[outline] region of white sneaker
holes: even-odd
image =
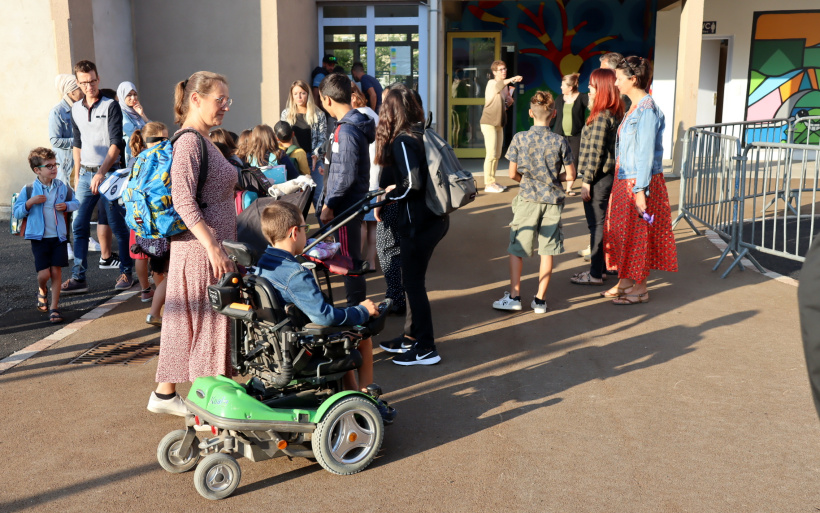
[[[591,254],[591,247],[589,244],[586,248],[577,252],[578,256],[583,257],[585,257]]]
[[[74,255],[72,247],[70,243],[68,243],[67,246],[67,250],[68,258],[70,265],[74,265],[73,264]]]
[[[506,188],[497,183],[487,185],[484,189],[484,192],[489,193],[500,193],[505,192]]]
[[[493,309],[512,311],[518,311],[522,310],[520,299],[515,299],[511,298],[509,292],[505,291],[503,297],[499,300],[493,303]]]
[[[101,251],[101,247],[99,243],[93,237],[89,237],[88,246],[88,251],[99,252]]]
[[[163,413],[185,417],[189,412],[182,399],[177,395],[170,399],[161,399],[157,397],[155,392],[152,392],[147,407],[148,410],[154,413]]]
[[[531,303],[531,307],[535,314],[545,314],[547,310],[548,306],[546,301],[538,301],[535,297]]]

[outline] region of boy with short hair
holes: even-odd
[[[286,154],[291,160],[296,162],[299,172],[303,175],[310,175],[310,168],[308,164],[307,156],[305,150],[301,148],[293,142],[293,138],[294,134],[292,126],[286,121],[279,121],[274,126],[274,132],[279,142],[279,148],[285,151]]]
[[[67,230],[64,213],[76,210],[80,206],[70,186],[56,178],[59,171],[55,153],[51,149],[39,147],[30,152],[28,158],[29,165],[37,177],[32,184],[23,187],[13,206],[13,213],[16,218],[26,219],[24,238],[31,241],[38,281],[37,309],[42,312],[49,312],[50,323],[61,323],[63,319],[58,309],[62,273],[61,268],[68,265]],[[46,304],[49,278],[52,284],[52,298],[50,308]]]
[[[325,175],[324,187],[317,216],[324,225],[330,223],[334,217],[364,198],[369,189],[370,175],[370,163],[369,145],[375,141],[375,123],[368,116],[351,107],[351,81],[345,74],[333,73],[324,78],[319,86],[321,102],[325,110],[338,121],[331,140],[331,150],[326,156],[331,161]],[[352,259],[354,269],[362,267],[362,256],[361,225],[364,215],[360,215],[339,229],[340,252]],[[344,280],[348,307],[358,304],[366,298],[366,281],[364,276],[345,276]]]
[[[521,183],[519,194],[514,199],[512,205],[514,217],[511,223],[511,241],[508,248],[510,260],[511,291],[493,303],[493,308],[501,310],[521,310],[520,281],[523,265],[523,257],[531,256],[537,245],[538,253],[541,257],[538,291],[531,304],[535,314],[546,314],[547,306],[545,298],[553,265],[553,255],[564,253],[561,217],[565,195],[562,182],[572,182],[577,174],[574,159],[567,140],[551,131],[548,125],[555,115],[554,100],[548,92],[537,91],[531,99],[529,114],[534,120],[534,125],[528,131],[517,133],[513,138],[506,156],[510,162],[509,177]],[[563,166],[566,171],[560,173]]]
[[[261,217],[261,228],[263,234],[270,244],[258,262],[258,274],[268,280],[274,286],[278,301],[282,304],[292,303],[314,323],[325,326],[360,325],[366,322],[370,317],[379,315],[376,305],[370,299],[365,299],[358,305],[346,308],[336,308],[326,301],[312,274],[295,259],[295,255],[302,253],[305,247],[309,225],[305,224],[302,214],[295,205],[283,201],[270,204],[263,211]],[[363,360],[362,366],[358,370],[358,383],[352,371],[345,376],[345,386],[349,389],[360,389],[366,392],[366,385],[373,381],[373,370],[372,338],[359,341],[359,347]],[[392,423],[396,413],[395,409],[378,399],[378,408],[386,425]]]

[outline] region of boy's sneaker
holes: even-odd
[[[376,399],[377,407],[385,425],[393,424],[397,413],[396,409],[390,406],[385,402],[380,399]]]
[[[510,311],[518,311],[522,310],[522,304],[521,306],[520,296],[513,298],[511,297],[509,292],[505,291],[503,297],[497,301],[492,304],[494,309]]]
[[[118,254],[112,251],[111,257],[105,259],[101,257],[99,261],[99,269],[118,269],[120,265],[120,262]]]
[[[116,283],[114,289],[118,291],[122,291],[130,289],[134,285],[134,281],[133,277],[125,274],[121,274]]]
[[[156,396],[155,392],[152,392],[147,407],[148,410],[154,413],[163,413],[185,417],[189,412],[182,399],[177,395],[170,399],[161,399]]]
[[[484,187],[484,192],[491,193],[500,193],[505,192],[506,188],[503,186],[497,183],[493,183],[488,185]]]
[[[93,252],[100,252],[101,248],[100,243],[96,241],[93,237],[89,237],[88,247],[88,251]]]
[[[406,337],[404,334],[391,340],[379,343],[379,346],[384,350],[391,353],[404,353],[411,349],[415,343],[415,341]]]
[[[151,302],[154,295],[154,288],[153,290],[150,286],[146,289],[141,290],[140,298],[143,303]]]
[[[86,281],[80,281],[73,278],[67,280],[61,284],[61,294],[69,295],[70,294],[76,294],[88,292],[88,287]]]
[[[398,355],[393,358],[393,363],[404,366],[419,365],[432,365],[440,362],[441,358],[435,349],[419,349],[418,345],[414,345],[410,350]]]
[[[546,313],[548,307],[545,300],[540,300],[536,297],[532,300],[531,306],[535,314],[542,314]]]

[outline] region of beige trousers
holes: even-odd
[[[495,176],[501,154],[503,142],[503,136],[502,127],[485,124],[480,124],[481,131],[484,137],[485,143],[486,153],[484,165],[484,185],[485,187],[496,182]]]

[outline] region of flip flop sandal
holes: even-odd
[[[580,273],[576,274],[571,277],[571,283],[579,285],[596,286],[601,286],[605,284],[602,278],[600,281],[594,281],[589,271],[587,271]]]
[[[565,193],[567,194],[565,195],[570,196],[577,196],[578,194],[577,192],[573,191],[569,191]]]
[[[47,298],[47,295],[40,294],[38,290],[37,297],[37,307],[36,305],[37,310],[44,313],[48,312],[48,307],[46,302]]]
[[[622,306],[640,304],[649,302],[648,292],[641,294],[626,294],[612,301],[613,304]],[[638,298],[635,300],[628,298]]]
[[[49,316],[49,321],[53,324],[58,324],[63,322],[64,320],[61,315],[59,310],[55,309],[50,309],[52,310],[49,310],[50,315]]]
[[[617,299],[622,297],[625,295],[625,291],[629,288],[632,288],[630,287],[622,288],[618,287],[617,290],[618,292],[614,294],[610,293],[609,290],[601,292],[600,291],[600,296],[604,298],[613,298]]]

